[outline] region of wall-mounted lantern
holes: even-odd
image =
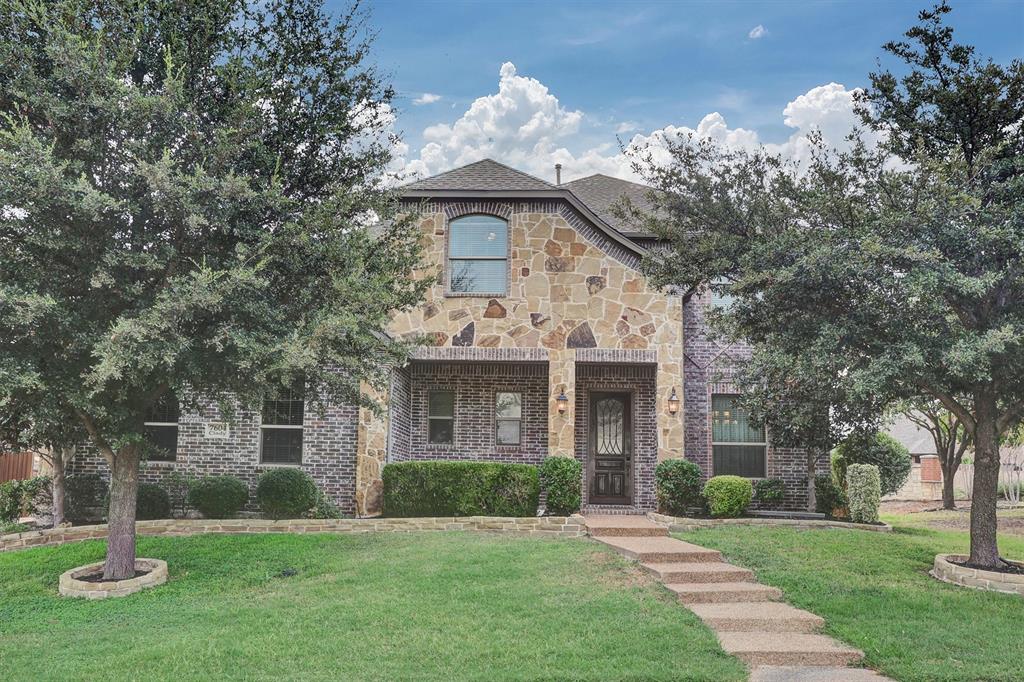
[[[556,399],[557,405],[557,410],[559,415],[564,415],[567,410],[569,400],[564,390],[564,385]]]
[[[669,413],[672,415],[675,415],[679,412],[680,402],[676,392],[675,387],[673,387],[667,403]]]

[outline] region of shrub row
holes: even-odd
[[[446,461],[414,461],[388,464],[383,469],[383,511],[385,516],[397,517],[468,516],[478,515],[495,516],[534,516],[538,507],[540,488],[538,468],[530,465],[482,462]]]
[[[19,517],[34,514],[37,510],[38,498],[50,489],[51,479],[47,476],[37,476],[30,479],[6,481],[0,485],[0,523],[11,524],[16,523]]]

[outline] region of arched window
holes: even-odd
[[[449,225],[447,289],[450,294],[481,294],[503,296],[507,295],[508,259],[508,223],[504,220],[490,215],[471,215],[452,220]]]

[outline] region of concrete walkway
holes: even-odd
[[[716,633],[723,650],[745,662],[752,669],[751,682],[882,682],[888,679],[870,670],[846,667],[863,660],[863,653],[818,632],[825,623],[821,617],[783,603],[781,590],[757,583],[751,571],[724,562],[721,553],[669,537],[667,528],[643,516],[587,515],[585,519],[589,535],[629,558],[654,575]]]

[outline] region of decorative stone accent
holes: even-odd
[[[949,583],[971,588],[1019,595],[1024,596],[1024,574],[1012,574],[973,568],[961,565],[969,557],[962,555],[939,554],[935,558],[933,568],[930,573],[934,578]],[[1024,563],[1011,561],[1014,565],[1024,567]]]
[[[228,520],[194,519],[140,521],[135,525],[139,536],[187,536],[200,534],[313,533],[413,532],[418,531],[485,531],[556,537],[583,537],[586,533],[584,518],[578,514],[567,517],[561,516],[527,517],[494,517],[482,516],[460,517],[335,519],[299,519],[291,520],[235,519]],[[0,552],[107,538],[107,525],[101,525],[68,527],[0,536]],[[166,563],[158,560],[138,559],[164,564],[164,579],[166,579]],[[84,566],[67,573],[84,571],[91,566]],[[92,586],[104,583],[85,583]]]
[[[544,325],[550,321],[551,317],[543,313],[530,313],[530,319],[532,327],[538,328]]]
[[[587,322],[583,322],[570,332],[566,340],[566,348],[593,348],[597,346],[597,343],[590,326]]]
[[[501,337],[497,335],[483,335],[478,342],[478,346],[482,348],[495,348],[500,347]]]
[[[766,526],[795,528],[801,530],[824,529],[843,529],[858,530],[887,533],[893,530],[889,524],[865,524],[824,519],[793,519],[749,517],[738,518],[704,519],[685,517],[676,517],[654,512],[650,512],[646,515],[655,522],[667,525],[670,531],[681,532],[735,525],[746,526]]]
[[[549,256],[545,261],[545,270],[548,272],[571,272],[574,268],[574,259],[570,257]]]
[[[439,306],[432,302],[429,302],[423,306],[423,319],[428,320],[432,318],[438,314],[440,310]]]
[[[59,593],[64,596],[97,599],[126,596],[147,588],[155,587],[166,582],[168,575],[166,562],[158,559],[136,558],[135,563],[136,572],[147,571],[144,575],[123,580],[96,582],[81,580],[80,578],[102,572],[104,563],[98,562],[66,571],[59,577]],[[0,545],[0,552],[5,548]]]
[[[456,321],[465,317],[471,313],[469,311],[463,308],[451,310],[448,312],[449,321]]]
[[[463,347],[473,346],[475,334],[475,323],[470,321],[459,333],[452,337],[452,346]]]
[[[448,340],[448,335],[443,332],[438,331],[432,332],[427,335],[427,341],[430,345],[437,346],[444,346]]]
[[[594,275],[595,276],[587,276],[586,281],[589,295],[595,295],[607,286],[607,281],[606,277]]]
[[[501,318],[505,318],[507,314],[506,308],[495,299],[490,299],[483,315],[484,318],[489,318],[494,319]]]

